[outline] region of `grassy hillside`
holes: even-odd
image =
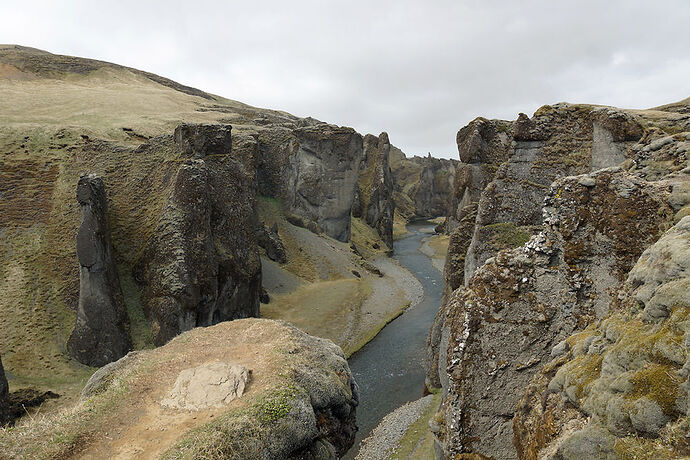
[[[107,191],[114,248],[121,271],[122,284],[132,321],[132,334],[138,348],[150,346],[147,328],[130,268],[153,231],[160,210],[167,195],[167,181],[177,162],[176,155],[154,137],[170,134],[180,121],[233,123],[234,132],[260,128],[255,123],[297,119],[286,113],[255,108],[184,86],[154,75],[104,62],[54,55],[33,49],[0,44],[0,235],[0,331],[0,352],[14,388],[31,385],[57,390],[89,375],[91,370],[66,358],[65,343],[73,327],[78,295],[78,267],[74,242],[81,217],[75,194],[76,184],[80,173],[93,172],[103,176]],[[141,147],[149,139],[157,148]]]

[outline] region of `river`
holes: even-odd
[[[431,259],[420,251],[424,238],[433,234],[433,225],[427,222],[420,222],[408,225],[408,236],[394,242],[394,259],[418,278],[424,288],[424,294],[420,303],[407,311],[388,325],[371,341],[349,358],[349,366],[359,386],[360,396],[360,403],[357,409],[357,418],[359,429],[354,445],[344,458],[349,459],[354,458],[359,449],[359,444],[376,427],[383,417],[398,407],[423,396],[425,376],[424,367],[424,360],[427,335],[440,304],[443,285],[442,275],[432,264]]]

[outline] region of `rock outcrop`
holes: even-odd
[[[198,411],[212,407],[221,407],[242,396],[250,379],[249,371],[246,367],[226,362],[214,362],[191,368],[185,369],[179,373],[174,385],[167,398],[161,400],[161,405],[166,408]]]
[[[664,409],[646,393],[671,390],[684,382],[685,355],[674,356],[673,366],[666,357],[652,358],[632,346],[632,339],[654,342],[666,333],[664,327],[638,327],[640,322],[672,318],[674,331],[683,330],[677,312],[688,308],[682,272],[675,269],[668,296],[661,280],[645,291],[633,267],[640,255],[670,226],[683,220],[690,200],[686,137],[682,117],[667,114],[625,111],[613,108],[558,104],[540,109],[531,120],[522,114],[513,127],[513,137],[508,156],[481,193],[470,247],[463,261],[463,240],[458,237],[450,247],[445,271],[446,295],[429,337],[429,384],[443,386],[444,400],[439,418],[445,422],[436,428],[438,451],[448,458],[463,454],[480,454],[496,458],[629,458],[649,450],[666,459],[685,453],[680,432],[687,433],[687,421],[677,407],[684,407],[684,390],[676,391],[675,410]],[[590,386],[602,373],[603,350],[618,349],[609,359],[622,365],[602,387]],[[664,243],[645,264],[656,269],[683,252]],[[462,197],[473,190],[460,187],[447,219],[458,236],[468,233],[456,217]],[[609,322],[626,322],[633,334],[623,347]],[[619,387],[621,373],[635,371],[640,373],[636,391]],[[650,299],[659,288],[660,303],[648,306],[639,289]],[[649,380],[660,364],[664,366],[661,383]],[[607,425],[606,409],[617,420],[619,432]],[[675,345],[660,344],[653,353],[671,353]],[[458,140],[471,138],[469,126]],[[651,436],[662,440],[655,444],[644,440]],[[673,332],[676,345],[683,332]],[[478,131],[477,139],[491,136]]]
[[[354,199],[362,153],[362,136],[351,128],[340,127],[307,119],[298,126],[291,124],[267,127],[258,133],[259,151],[258,175],[259,193],[282,200],[288,212],[294,214],[307,221],[303,226],[310,229],[308,222],[312,222],[330,236],[341,241],[348,241],[350,234],[350,213]]]
[[[153,235],[144,249],[135,267],[136,278],[144,287],[142,298],[145,310],[152,323],[153,342],[157,345],[162,345],[181,332],[200,326],[208,326],[223,321],[259,315],[259,301],[261,286],[261,269],[255,230],[258,224],[256,212],[256,142],[253,138],[237,140],[233,149],[230,125],[198,125],[184,124],[175,129],[174,147],[180,156],[181,163],[171,180],[171,190]]]
[[[492,180],[500,165],[506,162],[512,151],[512,123],[500,120],[489,120],[480,117],[471,122],[457,133],[456,139],[460,160],[456,167],[453,190],[449,197],[448,209],[443,227],[444,232],[449,233],[449,245],[444,266],[444,282],[441,306],[431,327],[428,340],[425,360],[429,386],[438,387],[442,386],[438,370],[439,358],[445,359],[445,350],[439,350],[440,342],[447,343],[448,337],[442,338],[446,307],[450,294],[464,284],[465,257],[473,236],[479,200],[483,191]]]
[[[592,322],[606,316],[618,286],[641,253],[671,222],[673,213],[667,202],[669,188],[663,184],[649,183],[619,170],[603,170],[595,174],[561,179],[554,183],[545,206],[545,222],[540,233],[521,248],[500,252],[480,268],[470,279],[467,287],[456,290],[450,297],[446,327],[451,331],[447,349],[448,394],[444,403],[446,418],[444,440],[447,453],[477,452],[498,458],[510,458],[513,454],[512,417],[523,388],[548,360],[551,347]]]
[[[284,245],[278,233],[278,227],[276,223],[270,228],[263,224],[259,224],[259,227],[257,231],[257,241],[260,247],[264,249],[268,258],[276,262],[283,264],[287,262],[287,253]]]
[[[552,458],[565,459],[595,458],[684,458],[690,455],[690,383],[690,320],[690,217],[685,217],[642,254],[616,298],[618,302],[615,312],[603,321],[565,339],[551,350],[551,361],[533,379],[519,404],[513,421],[514,443],[520,459]]]
[[[297,458],[333,460],[340,458],[353,444],[356,426],[357,387],[341,349],[328,340],[310,336],[286,323],[252,318],[222,323],[208,328],[197,328],[179,335],[162,347],[133,353],[99,370],[86,385],[80,402],[61,423],[61,428],[74,435],[69,440],[51,444],[51,456],[60,457],[67,453],[81,457],[131,455],[147,458],[200,458],[210,451],[217,458],[263,460]],[[177,385],[193,372],[202,383],[237,381],[237,387],[219,385],[207,394],[190,387],[186,389]],[[171,403],[171,395],[187,397],[173,400],[191,402],[193,407]],[[40,419],[36,429],[25,435],[31,438],[49,419]],[[234,398],[219,398],[219,391],[225,391]],[[252,381],[240,391],[240,385],[250,377]]]
[[[352,215],[359,218],[363,218],[368,225],[375,229],[390,250],[393,246],[393,223],[395,204],[393,198],[393,180],[389,162],[390,149],[391,147],[387,133],[383,132],[377,137],[369,134],[365,136],[363,141],[364,149],[364,156],[360,170],[356,193],[352,209]]]
[[[68,350],[75,359],[90,366],[99,367],[123,357],[133,346],[129,335],[129,322],[120,284],[119,277],[113,254],[108,216],[108,205],[103,180],[95,175],[83,175],[79,180],[77,187],[77,198],[82,211],[82,220],[77,237],[77,253],[80,271],[79,300],[75,327],[68,341]]]
[[[512,151],[512,135],[513,123],[500,120],[490,120],[478,118],[459,131],[456,138],[460,160],[456,167],[453,191],[450,195],[444,230],[450,235],[449,246],[452,257],[447,257],[444,269],[446,282],[444,288],[451,291],[462,285],[464,278],[464,265],[467,249],[472,239],[478,204],[482,192],[493,179],[496,172],[503,163],[507,161]]]
[[[464,280],[468,280],[474,271],[499,250],[519,246],[538,228],[542,221],[541,207],[550,185],[556,177],[581,174],[607,167],[617,165],[625,159],[623,152],[642,137],[643,129],[638,120],[628,113],[610,108],[567,104],[557,104],[540,108],[531,119],[522,113],[514,124],[514,144],[507,160],[496,172],[493,180],[485,189],[479,202],[473,237],[466,254]]]
[[[445,215],[453,188],[457,160],[442,159],[429,156],[425,157],[414,156],[409,158],[399,149],[391,147],[390,162],[393,176],[395,209],[398,209],[400,215],[406,220],[434,218]]]

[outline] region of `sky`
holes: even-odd
[[[300,0],[184,1],[121,0],[108,2],[67,0],[58,1],[0,0],[0,42],[35,47],[54,53],[100,59],[152,72],[203,90],[255,106],[281,110],[355,128],[362,134],[388,131],[392,143],[410,154],[457,158],[456,132],[477,116],[514,120],[521,111],[530,115],[540,106],[560,102],[591,103],[630,108],[648,108],[690,97],[690,0],[552,0],[304,1]]]

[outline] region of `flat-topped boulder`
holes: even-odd
[[[48,457],[58,457],[67,454],[82,458],[196,458],[213,451],[216,458],[241,459],[275,459],[292,458],[339,459],[353,443],[356,427],[355,413],[358,402],[357,387],[341,349],[330,341],[310,336],[284,322],[249,318],[191,330],[176,337],[162,347],[133,353],[99,370],[86,385],[80,402],[54,417],[37,420],[31,428],[18,426],[14,435],[30,437],[32,442],[21,442],[21,451],[12,451],[13,456],[29,458],[39,453]],[[53,439],[56,430],[65,435]]]

